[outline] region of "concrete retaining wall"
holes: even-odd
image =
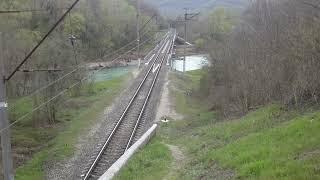
[[[155,133],[156,132],[157,124],[154,124],[143,136],[126,151],[110,168],[98,179],[101,180],[110,180],[118,174],[122,167],[124,167],[128,161],[132,156],[135,152],[136,152],[146,144],[148,143]]]

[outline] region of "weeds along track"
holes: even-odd
[[[142,73],[141,77],[137,77],[140,81],[137,89],[133,91],[131,99],[127,100],[123,100],[126,105],[124,110],[120,113],[121,115],[115,123],[111,132],[105,140],[104,143],[100,143],[96,148],[96,152],[93,152],[93,155],[88,166],[85,170],[82,179],[86,180],[90,179],[98,179],[115,161],[121,157],[124,153],[144,132],[145,120],[148,115],[146,108],[147,107],[158,77],[164,63],[166,62],[172,47],[174,34],[169,31],[163,39],[150,54],[154,54],[150,62]]]

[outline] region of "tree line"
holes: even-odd
[[[207,68],[209,73],[201,80],[201,89],[209,98],[212,109],[218,110],[226,116],[236,113],[245,113],[253,109],[265,104],[277,102],[287,106],[301,107],[310,104],[319,104],[320,90],[320,33],[320,8],[319,3],[315,0],[253,0],[247,9],[242,13],[240,17],[235,17],[235,12],[225,9],[217,9],[199,23],[206,22],[206,27],[198,31],[197,47],[206,49],[210,52],[211,58],[211,66]]]
[[[84,0],[79,3],[34,54],[13,78],[7,84],[7,90],[9,98],[14,106],[15,102],[21,102],[32,103],[31,107],[36,107],[42,103],[47,101],[69,86],[80,80],[83,76],[87,74],[86,68],[82,68],[69,76],[64,80],[53,84],[48,88],[25,100],[21,101],[22,98],[29,95],[48,84],[57,80],[67,73],[88,62],[107,61],[111,60],[116,56],[105,56],[111,54],[123,46],[136,39],[136,1],[122,0]],[[4,58],[7,76],[20,63],[23,58],[37,43],[44,35],[62,15],[74,0],[2,0],[0,3],[0,10],[10,11],[15,10],[22,11],[19,13],[0,13],[0,27],[2,48],[0,51],[2,58]],[[33,116],[33,119],[46,119],[48,123],[53,123],[56,121],[57,105],[62,99],[58,98]],[[142,3],[141,7],[143,8],[140,24],[142,24],[155,14],[159,14],[156,10],[146,4]],[[150,37],[155,33],[152,31],[157,29],[156,22],[153,20],[143,31],[142,41]],[[79,96],[82,90],[81,85],[74,88],[71,92],[71,96]],[[10,113],[10,120],[15,120],[19,115],[15,112]],[[119,53],[126,51],[134,47],[136,43],[134,43]],[[49,69],[57,71],[40,71]]]

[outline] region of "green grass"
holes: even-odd
[[[161,125],[156,138],[143,150],[133,157],[126,168],[122,171],[118,179],[162,179],[166,177],[170,179],[275,179],[320,179],[320,111],[315,107],[303,110],[288,110],[277,104],[271,104],[251,112],[239,119],[222,120],[217,117],[216,113],[208,110],[207,101],[200,98],[199,91],[200,80],[204,72],[198,71],[188,72],[185,77],[178,73],[172,73],[170,76],[171,83],[170,94],[175,105],[177,112],[184,115],[183,120],[173,121]],[[164,146],[163,144],[171,144],[180,147],[187,158],[185,165],[177,165],[179,169],[168,177],[170,170],[162,170],[164,165],[170,167],[172,160],[165,157],[161,159],[159,155],[160,147],[154,145],[155,143]],[[152,162],[157,162],[161,161],[161,165]],[[158,167],[160,171],[156,171]]]
[[[10,116],[10,117],[17,118],[15,117],[19,117],[32,110],[32,99],[29,97],[25,98],[22,98],[9,101],[10,105],[14,105],[13,109],[10,112],[9,110]]]
[[[184,120],[171,123],[169,126],[163,126],[161,136],[169,142],[176,144],[185,149],[190,159],[186,166],[177,173],[184,179],[192,179],[201,178],[208,179],[217,178],[224,179],[230,177],[244,179],[319,179],[320,171],[320,147],[319,143],[320,135],[320,112],[312,110],[311,111],[299,112],[295,110],[286,111],[278,105],[269,105],[252,112],[241,118],[232,120],[218,121],[214,113],[206,109],[206,103],[200,102],[197,96],[187,96],[183,92],[191,89],[196,89],[197,85],[194,81],[198,80],[200,74],[195,71],[186,78],[174,75],[170,78],[178,85],[178,90],[172,90],[172,96],[174,97],[178,112],[185,114]],[[308,158],[300,158],[304,156]]]
[[[170,164],[172,160],[171,154],[167,146],[161,142],[160,138],[155,138],[140,151],[132,158],[121,172],[115,179],[120,180],[143,180],[158,179],[162,179],[169,172]]]
[[[170,79],[174,87],[170,87],[170,94],[175,103],[176,111],[184,115],[184,120],[172,121],[167,124],[162,124],[156,139],[161,142],[178,146],[183,149],[188,159],[185,165],[179,169],[171,179],[229,179],[320,179],[320,147],[319,143],[320,135],[320,112],[317,110],[287,110],[276,104],[272,104],[251,112],[244,116],[238,119],[226,120],[221,121],[216,115],[216,113],[208,110],[206,101],[200,98],[199,91],[200,80],[204,72],[198,71],[193,71],[184,76],[177,73],[171,74]],[[124,179],[131,179],[127,175]],[[155,177],[151,179],[163,179]],[[166,164],[171,164],[168,160]],[[137,163],[138,167],[143,168]]]
[[[123,76],[112,80],[96,83],[95,82],[91,93],[84,93],[80,96],[75,98],[68,97],[65,103],[60,108],[65,110],[58,114],[59,123],[52,127],[45,128],[23,127],[23,123],[13,129],[13,141],[16,149],[19,149],[20,153],[27,155],[28,151],[32,154],[32,158],[16,170],[16,179],[27,180],[37,180],[44,179],[44,165],[47,163],[53,163],[68,157],[75,152],[75,145],[78,139],[79,135],[88,130],[88,129],[98,118],[98,117],[105,107],[111,103],[113,99],[117,96],[128,80],[128,76]],[[21,109],[26,109],[23,107],[18,107]]]
[[[320,149],[319,139],[320,139],[320,112],[295,118],[288,122],[284,123],[277,127],[263,130],[256,133],[252,133],[247,136],[229,144],[215,151],[210,152],[207,157],[207,162],[211,160],[218,160],[219,163],[224,166],[233,168],[237,170],[239,178],[244,179],[258,178],[269,179],[275,179],[279,178],[286,179],[320,179],[320,153],[304,158],[302,157],[304,153],[309,154]]]

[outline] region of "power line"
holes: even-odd
[[[50,83],[40,88],[29,95],[25,97],[22,98],[25,98],[31,97],[37,94],[43,90],[46,89],[56,83],[62,80],[75,72],[79,69],[80,69],[81,66],[80,66],[75,69],[66,74],[54,81],[53,81]],[[8,108],[10,109],[9,110],[13,109],[16,106],[12,106]]]
[[[104,69],[105,69],[105,67],[101,67],[101,68],[86,76],[77,82],[66,88],[53,97],[51,98],[47,101],[41,104],[29,112],[24,115],[19,117],[18,119],[11,123],[6,127],[1,129],[0,132],[1,135],[2,133],[2,132],[8,129],[14,125],[27,117],[33,113],[37,111],[57,98],[64,94],[69,90],[73,88],[79,84],[83,81],[89,78],[96,73]],[[124,55],[125,55],[137,48],[137,46],[135,46],[135,47],[126,52],[126,53],[119,56],[112,61],[110,62],[114,62],[115,61]],[[142,45],[144,44],[153,38],[151,36],[150,38],[146,40],[139,45]]]
[[[108,56],[112,56],[119,52],[121,50],[129,46],[137,41],[137,39],[134,39],[134,40],[130,42],[130,43],[123,47],[119,49],[112,53],[110,54],[112,55],[108,54],[110,55],[105,55],[101,58],[104,58]],[[146,32],[144,32],[142,36],[144,36],[148,33],[150,32],[148,31]]]
[[[77,82],[73,84],[45,102],[35,108],[31,111],[22,116],[12,123],[8,125],[7,111],[7,107],[5,89],[5,83],[11,79],[20,69],[28,60],[41,45],[64,19],[76,5],[80,0],[75,0],[71,6],[67,10],[55,23],[49,30],[33,48],[24,58],[7,78],[5,75],[0,72],[1,76],[3,76],[3,81],[1,78],[0,87],[0,95],[1,105],[0,110],[1,118],[0,116],[1,128],[0,132],[1,136],[1,143],[3,162],[4,175],[5,179],[13,179],[13,173],[11,151],[10,133],[9,131],[11,126],[15,125],[17,123],[27,117],[32,113],[38,110],[60,96],[66,93],[70,89],[76,86],[89,77],[95,73],[89,75],[89,76],[83,78]],[[1,13],[18,13],[23,11],[9,11],[3,12]],[[103,66],[99,71],[103,69]],[[136,29],[139,30],[139,28]],[[138,47],[139,50],[139,44]],[[149,40],[152,38],[148,39]],[[129,52],[132,50],[128,51]],[[113,60],[114,61],[117,59]]]
[[[148,25],[153,18],[157,17],[157,14],[154,14],[145,24],[144,23],[140,29],[140,32]]]
[[[19,10],[0,10],[0,14],[8,14],[13,13],[11,14],[15,13],[19,13],[32,12],[39,12],[50,11],[51,9],[23,9]],[[68,9],[69,8],[54,8],[54,9],[51,10],[63,10]]]
[[[48,37],[54,30],[64,19],[66,16],[74,7],[80,0],[75,0],[75,1],[62,16],[53,26],[48,32],[40,41],[25,57],[22,61],[14,70],[7,78],[5,78],[6,81],[10,80],[14,75],[32,55],[39,47]],[[42,11],[38,9],[39,10],[33,9],[35,10],[21,10],[9,11],[11,12],[15,12],[32,11]],[[60,9],[64,9],[66,8],[62,8]],[[141,28],[140,31],[142,30]],[[113,54],[115,54],[114,52]],[[139,50],[139,47],[138,48]]]
[[[25,57],[22,61],[14,70],[6,79],[6,81],[10,80],[12,77],[20,68],[33,54],[39,47],[48,37],[55,29],[64,19],[66,16],[74,7],[80,0],[75,0],[74,2],[68,9],[61,17],[46,34],[40,41]]]
[[[145,26],[149,24],[149,22],[155,17],[153,16],[148,20],[149,21],[145,23],[141,29],[140,27],[140,32],[142,35],[140,36],[143,36],[149,32],[151,31],[141,32],[144,30]],[[107,30],[111,31],[112,30],[111,28],[113,27],[107,27],[106,25],[102,25],[105,27],[105,31],[104,29],[103,33],[107,31]],[[102,59],[103,58],[105,58],[107,56],[112,56],[117,53],[115,52],[111,55],[103,55]],[[104,52],[105,52],[113,49],[111,48],[107,48],[109,49],[105,49]],[[134,40],[134,41],[130,43],[130,45],[137,41],[137,39]],[[127,38],[126,40],[128,40]],[[128,45],[129,47],[129,44]]]
[[[50,69],[19,69],[20,72],[26,72],[24,73],[33,72],[58,72],[63,70],[61,69],[52,68]]]
[[[124,54],[123,54],[120,56],[111,61],[112,62],[114,62],[124,55],[125,55],[134,50],[137,49],[138,46],[135,46],[135,47],[131,49]],[[153,37],[151,37],[141,43],[139,44],[142,45],[151,40]]]
[[[139,63],[138,67],[139,66],[140,69],[140,59],[141,61],[140,56],[140,0],[137,0],[137,28],[136,26],[137,30],[136,28],[137,32],[137,46],[138,44],[137,54]]]
[[[316,9],[320,9],[320,3],[316,4],[310,3],[311,2],[306,2],[302,1],[304,2],[300,2],[306,5],[310,6]]]
[[[135,39],[126,45],[113,52],[110,54],[105,55],[101,58],[104,58],[108,56],[112,56],[116,54],[122,50],[123,49],[124,49],[133,44],[138,40],[136,39]],[[142,34],[142,37],[146,37],[144,36],[147,35],[147,33],[151,32],[149,31],[145,32]]]
[[[189,8],[188,10],[188,8],[184,8],[185,11],[184,16],[184,37],[185,41],[184,50],[183,68],[183,72],[185,73],[185,68],[186,64],[185,66],[186,60],[186,52],[187,36],[187,29],[188,21],[192,20],[192,19],[200,14],[201,13],[188,13]]]
[[[37,94],[53,85],[57,83],[74,73],[80,69],[86,67],[83,65],[78,65],[77,67],[64,75],[57,79],[42,87],[38,89],[29,95],[22,98],[26,98],[31,97]],[[131,45],[131,44],[136,42],[136,39],[131,42],[120,48],[111,54],[109,56],[113,55],[123,49],[127,47],[129,46],[127,45]],[[10,110],[14,108],[16,106],[12,106],[7,110]],[[111,62],[115,62],[113,61],[115,60],[111,61]],[[146,34],[145,32],[144,36]]]

